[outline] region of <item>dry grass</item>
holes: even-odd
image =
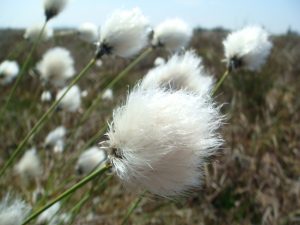
[[[228,120],[223,129],[226,144],[223,151],[208,168],[207,175],[202,189],[196,191],[189,197],[172,201],[149,196],[145,198],[130,219],[130,224],[166,224],[170,225],[199,224],[245,225],[252,224],[285,224],[293,225],[300,224],[300,99],[297,94],[300,89],[300,37],[292,32],[285,35],[273,37],[274,47],[269,61],[258,74],[240,71],[232,75],[222,87],[216,99],[221,103],[225,103],[222,110],[228,115]],[[98,131],[110,117],[113,107],[123,100],[128,90],[151,66],[156,55],[167,55],[162,51],[154,53],[141,63],[120,83],[114,88],[116,99],[112,102],[102,102],[88,120],[80,129],[79,135],[71,141],[69,147],[62,156],[50,157],[42,147],[43,140],[49,131],[63,123],[70,131],[83,114],[64,114],[58,111],[48,124],[30,142],[28,146],[37,145],[45,167],[43,184],[47,189],[46,196],[50,199],[80,179],[74,175],[74,160],[83,144]],[[39,79],[28,72],[1,124],[0,167],[17,145],[49,105],[40,103],[39,99],[41,91]],[[109,182],[104,190],[96,190],[95,196],[101,197],[98,202],[88,201],[81,210],[73,224],[113,224],[119,224],[129,205],[138,196],[122,188],[120,184],[115,178]],[[224,66],[221,62],[222,56],[222,46],[221,41],[227,33],[218,29],[217,31],[197,31],[191,44],[203,58],[207,69],[219,78],[224,71]],[[89,90],[89,96],[84,100],[83,109],[87,108],[91,102],[104,85],[126,66],[131,60],[106,58],[102,68],[94,68],[80,83],[80,88]],[[85,65],[93,54],[93,49],[79,41],[74,37],[59,37],[42,45],[35,54],[31,66],[37,61],[46,49],[58,45],[63,46],[71,50],[76,60],[77,72]],[[0,61],[4,60],[7,55],[22,38],[22,31],[1,30],[0,39]],[[21,192],[24,198],[30,200],[30,191],[24,189],[11,170],[0,182],[0,196],[9,190]],[[64,205],[63,210],[68,211],[91,187],[85,187],[77,193]],[[1,87],[0,102],[4,101],[10,87]],[[28,50],[23,50],[16,60],[21,64]],[[86,218],[91,212],[96,216],[89,223]]]

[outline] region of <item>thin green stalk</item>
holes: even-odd
[[[13,153],[9,159],[7,160],[5,165],[1,169],[0,173],[0,177],[3,175],[6,170],[13,162],[17,156],[18,156],[29,139],[42,128],[43,125],[45,124],[46,120],[50,118],[50,114],[52,113],[63,98],[71,88],[73,86],[79,81],[94,64],[96,60],[94,57],[86,66],[72,81],[67,87],[66,91],[63,94],[60,98],[55,101],[47,111],[43,115],[34,126],[28,133],[26,136],[18,146]]]
[[[89,117],[91,113],[96,107],[99,103],[101,101],[102,95],[104,92],[106,90],[111,88],[124,77],[129,73],[132,68],[136,66],[139,62],[152,52],[152,48],[149,48],[146,50],[138,57],[132,62],[120,73],[104,88],[102,92],[99,93],[97,97],[92,103],[90,106],[85,112],[82,117],[82,118],[79,123],[76,127],[78,128],[81,124],[85,122],[88,117]]]
[[[0,115],[0,119],[2,119],[2,117],[8,106],[18,86],[24,75],[29,63],[32,56],[32,55],[36,49],[40,41],[44,31],[47,24],[47,20],[43,25],[43,26],[39,34],[38,38],[34,43],[25,61],[22,66],[21,70],[11,90],[4,106],[1,111]]]
[[[108,181],[114,176],[112,175],[108,175],[99,185],[95,184],[85,196],[73,207],[70,211],[72,215],[71,222],[68,224],[72,225],[76,218],[76,217],[80,211],[81,209],[84,205],[93,195],[97,190],[102,190],[105,186]],[[93,188],[96,186],[98,188]]]
[[[43,207],[39,210],[34,213],[25,220],[22,224],[23,225],[27,224],[38,217],[40,214],[49,208],[56,203],[60,201],[74,192],[79,189],[92,180],[96,177],[102,174],[112,167],[109,165],[103,168],[100,168],[96,170],[92,173],[70,188],[61,194],[49,203]]]
[[[131,206],[127,212],[121,224],[121,225],[125,225],[127,222],[130,216],[138,206],[141,201],[145,195],[146,191],[144,191],[138,198]]]
[[[217,91],[225,80],[230,73],[227,69],[224,74],[222,76],[218,82],[215,86],[212,92],[212,95],[215,95]]]

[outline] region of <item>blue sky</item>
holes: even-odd
[[[105,0],[71,0],[65,11],[51,22],[52,27],[73,27],[85,22],[92,22],[101,25],[112,11],[119,8],[128,9],[137,6],[141,8],[144,13],[154,25],[167,18],[180,17],[186,21],[194,27],[199,26],[209,28],[220,26],[232,29],[236,29],[249,24],[257,24],[265,26],[270,32],[275,33],[285,32],[289,26],[300,33],[300,0]],[[42,0],[0,0],[0,6],[1,10],[0,17],[0,27],[26,27],[44,21],[43,13]]]

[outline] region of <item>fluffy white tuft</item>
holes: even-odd
[[[43,91],[41,95],[41,101],[43,102],[47,102],[51,101],[52,97],[51,92],[49,91]]]
[[[102,95],[102,98],[103,100],[112,101],[114,96],[113,94],[113,90],[111,89],[106,89]]]
[[[222,141],[216,130],[221,126],[222,119],[218,110],[209,98],[184,91],[183,90],[171,92],[160,89],[152,89],[144,90],[137,86],[129,95],[126,104],[114,110],[113,117],[113,121],[107,134],[109,139],[103,148],[109,149],[109,157],[117,174],[124,184],[134,189],[142,188],[161,196],[173,196],[187,193],[190,190],[199,186],[204,172],[202,168],[204,161],[210,156],[215,154]]]
[[[38,39],[43,26],[44,25],[39,24],[27,28],[23,36],[25,39],[31,42],[36,42]],[[44,41],[46,41],[52,38],[53,36],[53,29],[52,29],[47,26],[46,26],[41,36],[41,40]]]
[[[55,86],[60,87],[64,85],[68,79],[74,76],[75,72],[74,65],[74,61],[72,57],[70,52],[68,50],[61,47],[56,47],[49,50],[44,54],[42,59],[37,65],[37,69],[40,74],[42,79],[46,82],[49,82]]]
[[[65,127],[61,126],[59,126],[50,132],[45,139],[45,146],[50,147],[52,147],[54,152],[56,153],[60,153],[63,152],[64,148],[64,141],[66,133],[66,131]]]
[[[168,62],[162,65],[156,67],[149,71],[143,79],[141,85],[142,88],[146,89],[159,87],[173,90],[177,90],[182,89],[200,94],[209,94],[212,88],[213,84],[213,78],[211,75],[207,75],[204,71],[201,58],[196,55],[193,51],[188,51],[183,54],[176,54],[171,57]]]
[[[15,169],[17,173],[22,179],[25,182],[29,182],[27,181],[39,179],[42,174],[42,169],[41,165],[40,160],[37,154],[36,148],[32,148],[28,150],[27,150],[23,156],[20,160],[15,167]]]
[[[23,201],[19,199],[13,199],[8,193],[0,203],[0,224],[3,225],[21,225],[24,220],[27,216],[31,209],[32,208]]]
[[[80,89],[77,85],[73,85],[69,91],[68,91],[59,104],[59,107],[66,111],[70,112],[74,112],[78,111],[81,105],[81,93]],[[56,100],[60,99],[67,89],[67,87],[65,87],[57,93],[56,98]]]
[[[132,56],[136,54],[148,44],[148,30],[149,24],[146,18],[138,8],[134,8],[134,9],[126,11],[127,10],[118,10],[113,13],[107,20],[101,28],[100,46],[105,47],[111,48],[111,53],[123,57],[128,57]]]
[[[17,63],[18,62],[6,60],[0,64],[0,84],[5,85],[6,85],[12,82],[18,74],[19,72],[19,67]]]
[[[225,59],[230,69],[235,69],[239,67],[243,67],[247,69],[255,71],[260,69],[263,64],[265,63],[267,58],[270,53],[272,47],[272,43],[268,39],[268,34],[265,30],[260,27],[254,26],[250,26],[237,31],[230,33],[227,37],[223,42],[224,47],[225,51]]]
[[[106,156],[105,152],[97,147],[91,147],[83,152],[80,156],[78,160],[75,168],[78,174],[83,175],[87,175],[99,166],[102,166],[105,160],[106,160]]]
[[[48,20],[56,16],[62,11],[63,11],[66,6],[68,2],[68,0],[44,0],[44,8],[47,21]]]
[[[180,19],[177,18],[173,19],[169,19],[163,22],[157,26],[154,30],[154,34],[153,38],[152,43],[155,46],[162,46],[171,51],[176,51],[186,47],[190,40],[192,36],[192,29],[183,21]]]
[[[77,31],[80,39],[86,42],[91,43],[96,43],[99,39],[99,28],[95,24],[86,22],[88,23],[84,23],[79,26]]]

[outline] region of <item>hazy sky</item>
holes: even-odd
[[[264,26],[271,32],[275,33],[284,32],[290,27],[294,30],[300,32],[300,0],[105,0],[71,0],[65,11],[51,22],[51,25],[55,27],[73,27],[85,22],[93,22],[99,25],[103,23],[105,19],[113,10],[118,8],[129,9],[136,6],[140,7],[144,13],[154,25],[167,18],[178,17],[182,18],[193,26],[199,26],[209,28],[220,26],[233,29],[241,27],[248,24],[259,24]],[[0,0],[0,27],[26,27],[44,21],[43,13],[42,0]]]

